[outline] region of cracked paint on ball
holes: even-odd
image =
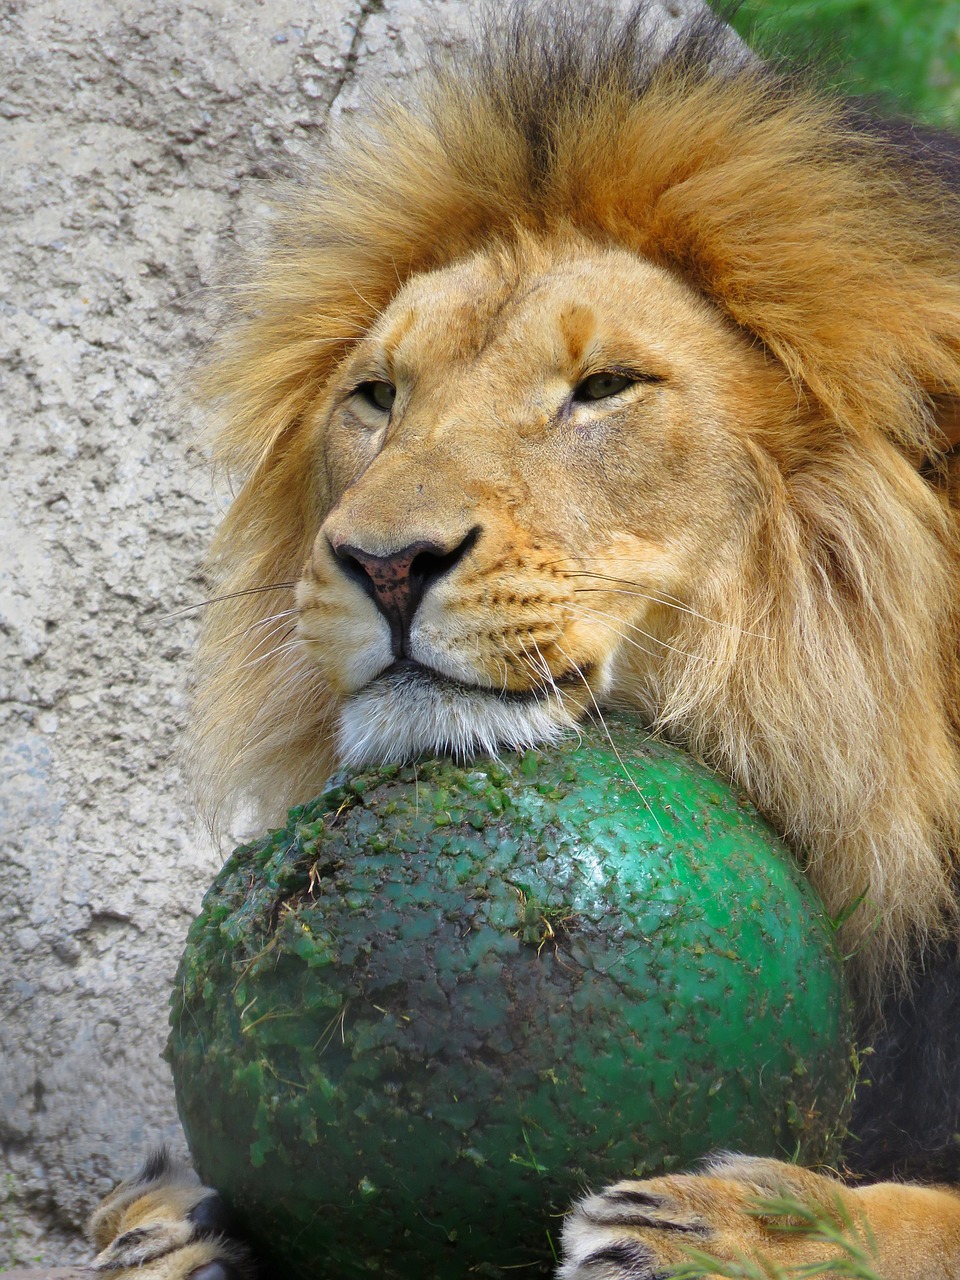
[[[634,722],[610,721],[616,754],[603,728],[587,725],[580,742],[466,767],[442,760],[339,777],[317,801],[290,812],[289,826],[234,852],[207,895],[179,967],[169,1047],[182,1119],[199,1171],[254,1228],[264,1255],[290,1276],[416,1278],[549,1272],[561,1214],[575,1196],[610,1179],[680,1168],[717,1147],[817,1160],[833,1155],[851,1082],[848,1010],[830,928],[815,897],[782,843],[736,791],[678,750],[650,741]]]

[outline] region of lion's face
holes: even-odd
[[[532,245],[508,256],[491,253],[409,282],[340,368],[314,425],[317,463],[330,504],[297,588],[301,637],[324,682],[339,701],[339,749],[346,761],[397,759],[424,751],[493,749],[544,741],[603,699],[626,695],[633,703],[671,642],[679,615],[698,608],[704,585],[732,575],[763,487],[757,481],[757,434],[784,390],[769,362],[694,292],[669,274],[623,251],[571,248],[552,256]]]

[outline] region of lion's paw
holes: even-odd
[[[701,1173],[618,1183],[576,1205],[563,1228],[563,1260],[557,1280],[663,1280],[679,1271],[704,1277],[732,1273],[718,1263],[756,1262],[765,1275],[764,1264],[784,1268],[814,1266],[842,1256],[842,1248],[831,1235],[847,1236],[851,1248],[869,1258],[873,1247],[872,1228],[853,1198],[857,1195],[837,1180],[773,1160],[726,1155],[710,1163]],[[706,1258],[718,1261],[714,1272]]]
[[[139,1280],[254,1280],[256,1270],[247,1248],[232,1237],[225,1209],[217,1193],[202,1185],[189,1167],[172,1160],[164,1149],[151,1156],[136,1176],[119,1184],[98,1206],[88,1222],[88,1233],[99,1251],[91,1267],[115,1280],[123,1280],[128,1271]]]

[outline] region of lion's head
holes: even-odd
[[[677,617],[731,588],[766,496],[750,443],[779,401],[778,421],[797,418],[795,402],[778,369],[684,283],[632,254],[572,239],[545,246],[531,240],[493,249],[408,282],[329,380],[323,412],[329,511],[319,527],[297,590],[300,637],[306,654],[338,701],[337,753],[350,762],[391,759],[439,749],[473,753],[550,739],[611,696],[649,707],[659,662],[677,641]]]
[[[220,414],[219,457],[246,477],[214,548],[223,588],[204,635],[197,727],[204,785],[213,802],[251,794],[271,816],[317,791],[335,760],[385,760],[434,751],[495,751],[552,739],[604,705],[627,704],[735,779],[792,841],[836,916],[863,900],[845,928],[867,982],[891,970],[952,919],[951,871],[960,822],[957,704],[957,515],[918,465],[934,465],[946,441],[937,424],[960,396],[960,219],[955,199],[934,173],[830,100],[721,53],[719,26],[705,19],[665,58],[648,67],[637,17],[601,36],[570,21],[548,50],[524,22],[455,77],[438,74],[419,109],[393,107],[333,145],[317,182],[291,198],[204,376]]]

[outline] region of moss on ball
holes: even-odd
[[[234,852],[206,897],[179,967],[169,1047],[182,1119],[201,1177],[219,1188],[285,1276],[411,1278],[549,1272],[562,1212],[574,1196],[607,1180],[677,1168],[718,1147],[815,1160],[832,1157],[850,1087],[851,1027],[830,924],[787,850],[742,796],[680,751],[652,742],[626,718],[610,724],[616,755],[602,727],[586,725],[580,742],[474,766],[434,761],[340,777],[317,801],[291,812],[288,826]]]

